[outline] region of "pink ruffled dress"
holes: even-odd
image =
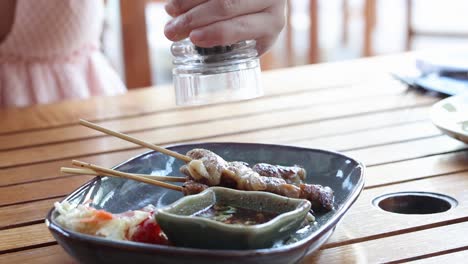
[[[18,107],[36,104],[49,103],[67,99],[85,98],[96,95],[114,95],[124,93],[126,89],[116,72],[110,66],[99,49],[100,45],[99,41],[103,25],[104,5],[100,0],[17,0],[14,21],[10,31],[0,44],[0,107]]]

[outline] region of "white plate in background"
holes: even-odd
[[[433,123],[446,134],[464,142],[468,144],[468,93],[464,93],[459,95],[453,96],[440,101],[431,107],[431,118]]]

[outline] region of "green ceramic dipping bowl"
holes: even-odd
[[[212,187],[198,194],[184,197],[167,207],[158,210],[155,216],[158,223],[171,242],[177,246],[210,249],[252,249],[269,248],[277,241],[287,238],[300,227],[310,209],[311,205],[309,201],[301,199],[293,199],[266,192],[242,191],[220,187]],[[258,211],[272,212],[279,215],[269,221],[261,224],[250,225],[228,224],[202,217],[192,215],[217,203]]]

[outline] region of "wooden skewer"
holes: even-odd
[[[168,150],[159,146],[152,144],[130,136],[119,132],[114,131],[98,125],[82,119],[78,122],[82,125],[104,133],[110,135],[117,137],[122,139],[136,144],[162,153],[173,157],[181,160],[185,162],[190,162],[192,159],[189,157],[173,151]]]
[[[122,139],[136,144],[162,153],[173,157],[181,160],[187,163],[191,161],[192,158],[173,151],[168,150],[159,146],[144,141],[130,136],[116,131],[114,131],[98,125],[82,119],[78,122],[82,125],[87,127]],[[235,175],[234,172],[224,168],[223,172],[231,176],[231,177]]]
[[[129,179],[154,185],[161,187],[178,191],[182,192],[183,188],[180,186],[175,185],[166,183],[161,181],[144,178],[121,172],[115,170],[109,169],[92,164],[87,163],[75,160],[73,160],[72,163],[73,165],[93,170],[99,173],[111,176],[114,176]]]
[[[172,182],[184,182],[187,180],[186,179],[182,177],[170,176],[164,176],[148,175],[142,174],[124,173],[127,174],[132,175],[138,177],[154,180]],[[97,176],[102,175],[100,173],[90,169],[82,169],[74,168],[62,167],[60,172],[71,174],[93,175]]]

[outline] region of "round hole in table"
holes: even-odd
[[[373,205],[385,211],[400,214],[432,214],[445,212],[457,206],[458,202],[453,198],[449,196],[437,193],[423,192],[399,192],[393,193],[385,194],[374,199],[373,201]]]

